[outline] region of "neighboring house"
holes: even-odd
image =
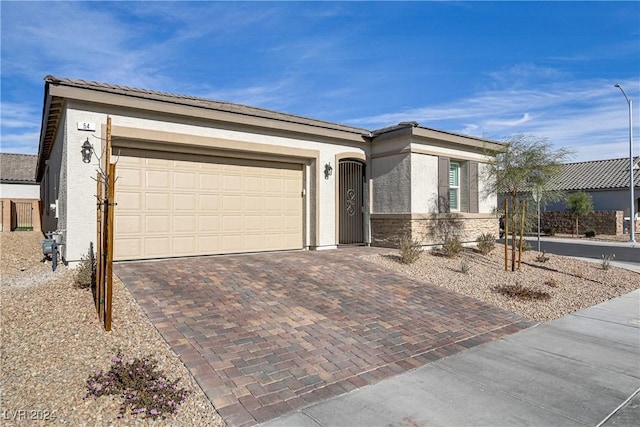
[[[2,213],[0,227],[0,231],[27,230],[40,231],[39,185],[36,181],[36,168],[38,156],[34,155],[7,153],[0,153],[0,201]]]
[[[589,194],[593,201],[594,211],[612,211],[616,210],[623,211],[624,217],[629,217],[630,211],[629,173],[630,159],[626,158],[570,163],[562,165],[562,172],[551,184],[551,188],[562,191],[567,194],[583,191]],[[637,214],[640,210],[640,157],[635,157],[634,162],[634,200],[635,198],[634,209]],[[565,201],[562,200],[554,203],[548,203],[545,207],[545,211],[563,211],[567,209]]]
[[[98,83],[47,76],[46,81],[37,173],[43,204],[43,229],[63,232],[62,256],[66,262],[76,263],[96,239],[96,172],[99,161],[95,155],[89,164],[83,163],[80,149],[87,139],[100,157],[106,135],[107,116],[112,122],[113,161],[116,165],[115,260],[124,260],[279,250],[334,248],[346,244],[396,245],[402,235],[408,235],[426,245],[442,243],[445,237],[454,234],[468,243],[484,232],[497,234],[496,197],[484,198],[483,172],[492,154],[504,147],[501,143],[422,127],[412,122],[374,131],[230,103]]]

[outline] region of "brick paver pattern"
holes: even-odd
[[[380,267],[359,258],[361,254],[384,253],[380,248],[347,248],[330,251],[308,251],[194,258],[116,264],[115,271],[161,334],[182,360],[225,421],[231,426],[255,425],[286,413],[401,373],[435,360],[531,326],[533,322],[479,301]]]

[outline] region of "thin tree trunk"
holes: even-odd
[[[516,251],[516,244],[517,246],[516,238],[517,236],[515,224],[512,224],[512,238],[511,236],[512,244],[511,267],[511,272],[515,271],[515,265],[516,255],[515,257]]]

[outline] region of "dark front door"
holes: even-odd
[[[339,162],[339,244],[364,244],[363,221],[363,199],[364,165],[358,161],[348,160],[343,160]]]

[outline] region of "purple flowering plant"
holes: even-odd
[[[167,379],[164,373],[158,370],[158,361],[150,355],[142,358],[136,358],[125,364],[122,353],[119,349],[108,372],[99,371],[89,377],[87,381],[87,393],[84,399],[94,396],[96,398],[106,395],[120,395],[123,399],[118,418],[122,418],[129,408],[132,414],[140,414],[144,417],[164,419],[168,415],[177,413],[179,405],[183,404],[189,392],[177,384],[179,380],[171,381]]]

